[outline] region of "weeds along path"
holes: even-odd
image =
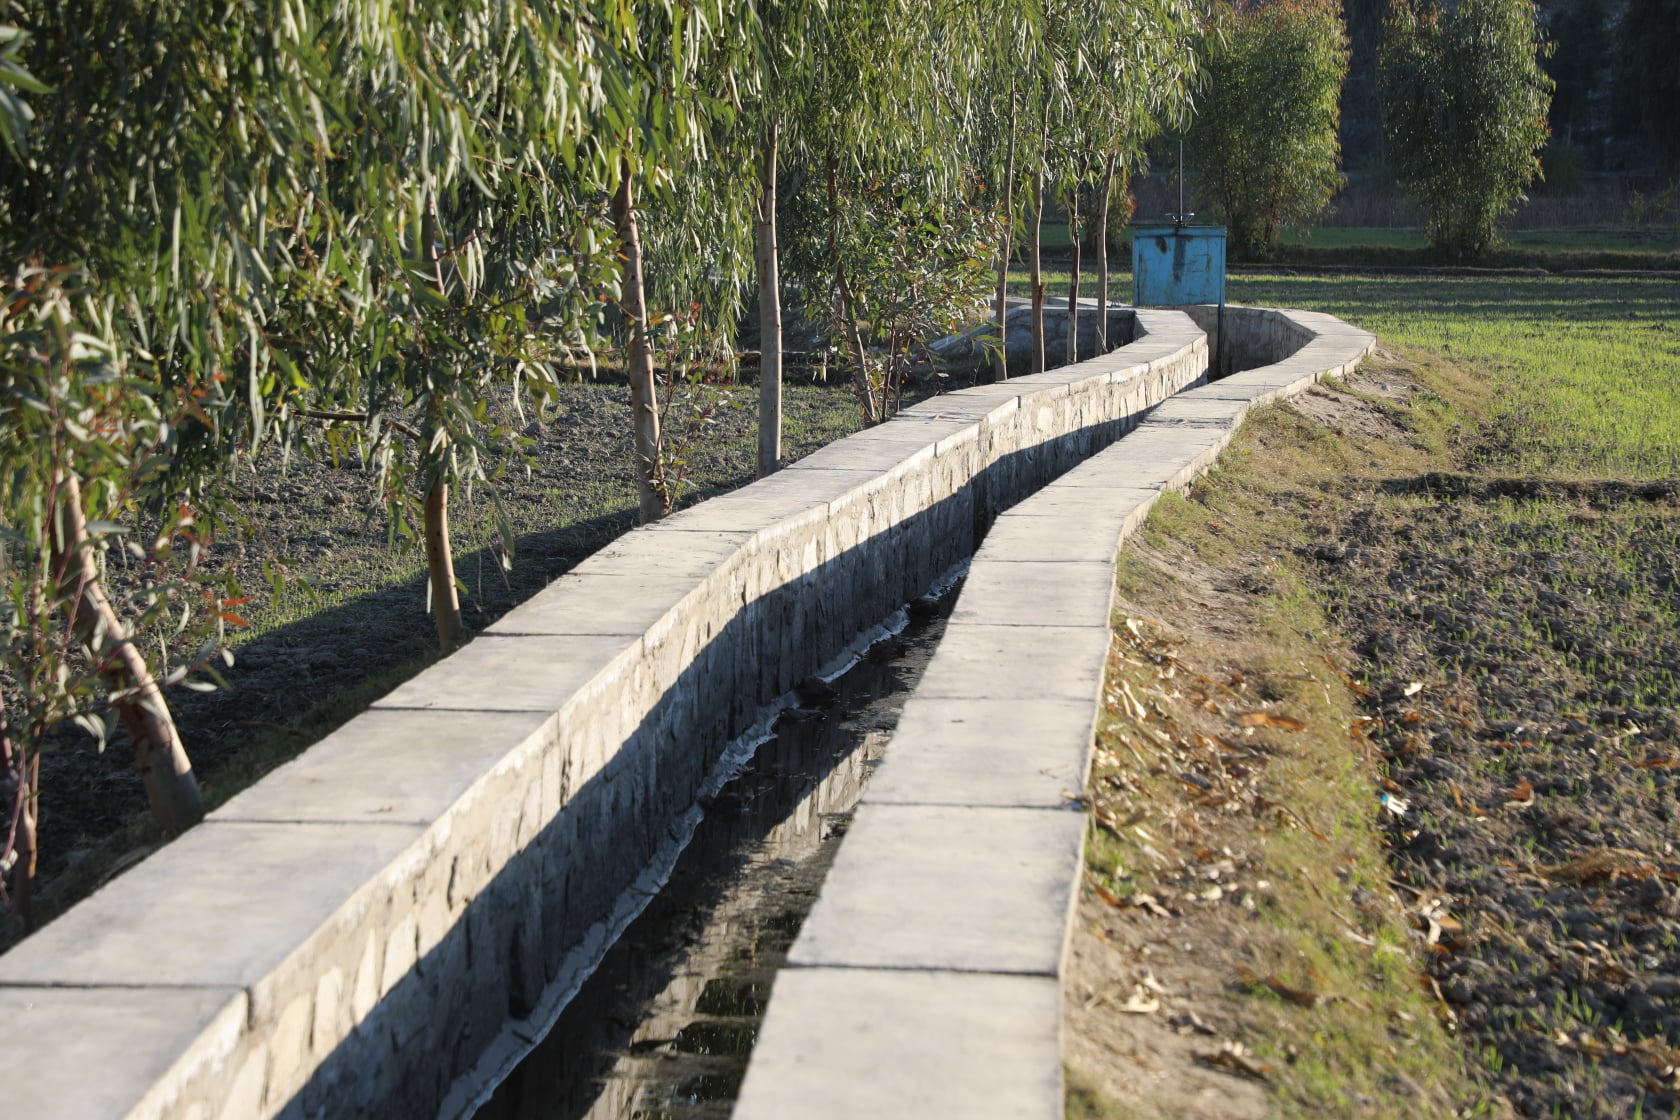
[[[1629,445],[1592,417],[1566,430],[1574,470],[1521,471],[1551,453],[1545,435],[1514,426],[1544,361],[1538,351],[1487,371],[1416,350],[1413,362],[1382,354],[1346,387],[1325,387],[1254,419],[1216,472],[1187,499],[1165,498],[1119,572],[1128,621],[1119,628],[1090,796],[1097,822],[1069,993],[1073,1115],[1242,1115],[1257,1094],[1291,1115],[1673,1116],[1680,1101],[1680,860],[1674,851],[1680,745],[1680,489],[1654,472],[1614,482],[1578,478],[1581,463],[1628,475]],[[1632,374],[1606,389],[1655,397],[1680,385],[1631,386]],[[1176,1089],[1155,1102],[1135,1090],[1155,1083]]]

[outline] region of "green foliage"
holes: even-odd
[[[974,183],[967,198],[946,199],[928,187],[934,174],[852,172],[838,176],[846,203],[836,227],[836,244],[857,297],[855,311],[868,352],[866,414],[882,419],[891,412],[912,372],[939,373],[927,344],[975,318],[982,310],[994,279],[992,255],[1003,218]],[[789,274],[800,277],[806,299],[815,307],[836,308],[835,273],[831,266],[827,202],[820,189],[806,189],[789,197],[784,230]],[[834,322],[835,333],[843,333],[844,323]]]
[[[490,482],[482,451],[513,442],[517,413],[491,407],[550,381],[555,362],[593,347],[620,270],[604,201],[625,174],[658,189],[676,166],[703,157],[709,126],[733,111],[739,14],[731,0],[649,0],[555,8],[484,0],[257,0],[231,5],[209,0],[58,0],[17,10],[18,28],[0,36],[0,128],[14,152],[27,139],[27,157],[0,160],[0,260],[64,266],[86,280],[73,315],[98,308],[99,337],[139,375],[123,377],[124,422],[102,421],[53,474],[13,472],[7,514],[39,513],[79,483],[91,504],[142,505],[171,529],[170,510],[196,509],[194,533],[237,514],[224,481],[230,465],[270,439],[335,457],[359,452],[379,475],[403,526],[411,527],[422,494],[460,480]],[[64,603],[38,601],[27,678],[53,670],[52,652],[72,639],[47,627]],[[155,427],[145,469],[105,482],[102,463],[131,460],[140,415]],[[105,587],[121,626],[145,628],[155,604],[127,596],[122,583]],[[151,650],[149,673],[167,682],[171,661],[163,648]],[[6,454],[27,447],[21,427],[5,429]],[[69,379],[64,414],[75,417],[79,381]]]
[[[1186,145],[1192,165],[1203,177],[1229,225],[1233,252],[1247,256],[1262,254],[1274,243],[1280,226],[1305,223],[1321,212],[1344,180],[1339,170],[1338,107],[1350,53],[1335,0],[1281,0],[1264,5],[1216,5],[1198,44],[1202,72],[1195,117]]]
[[[22,50],[30,37],[16,26],[0,25],[0,141],[14,159],[21,158],[25,147],[27,128],[34,118],[33,110],[18,93],[45,93],[49,90],[33,76],[22,61]]]
[[[1479,257],[1495,244],[1497,220],[1514,206],[1540,169],[1537,154],[1548,136],[1547,113],[1553,82],[1540,68],[1534,10],[1529,0],[1466,0],[1448,9],[1431,0],[1395,0],[1380,60],[1386,136],[1401,185],[1427,208],[1430,239],[1439,248],[1456,256]]]
[[[319,415],[362,417],[362,451],[386,472],[476,478],[488,386],[544,378],[550,362],[587,351],[600,330],[601,292],[616,287],[618,268],[603,199],[626,169],[658,188],[674,166],[703,152],[706,124],[730,104],[711,46],[732,40],[738,12],[724,0],[552,9],[487,0],[425,0],[393,9],[372,1],[223,5],[203,0],[160,0],[138,12],[110,0],[61,0],[32,29],[31,63],[55,91],[36,103],[42,115],[28,165],[8,165],[0,208],[0,248],[12,259],[37,258],[80,266],[117,301],[119,332],[156,355],[163,383],[211,375],[223,395],[206,406],[203,462],[213,473],[233,450],[273,436],[313,444]]]
[[[39,796],[37,758],[57,723],[72,720],[105,744],[117,695],[109,685],[107,637],[96,630],[87,645],[63,622],[89,590],[77,579],[76,548],[67,548],[66,478],[79,478],[88,542],[109,577],[106,592],[161,684],[174,684],[205,668],[222,649],[226,624],[244,624],[232,610],[240,598],[230,581],[209,579],[198,569],[208,537],[188,506],[173,506],[141,525],[137,502],[168,472],[180,425],[196,415],[206,394],[190,386],[162,392],[148,370],[113,340],[110,306],[89,300],[77,275],[26,267],[0,287],[0,484],[0,795],[0,868],[6,867],[22,816]]]
[[[1669,170],[1680,172],[1680,114],[1674,107],[1680,104],[1680,0],[1636,0],[1628,5],[1619,25],[1616,41],[1615,96],[1619,115],[1641,132],[1657,156]]]
[[[1047,64],[1039,70],[1049,83],[1042,93],[1050,100],[1053,142],[1067,149],[1089,152],[1095,165],[1108,153],[1139,160],[1143,145],[1164,127],[1176,126],[1188,119],[1199,60],[1192,51],[1196,23],[1195,6],[1182,0],[1150,0],[1146,3],[1109,0],[1065,0],[1047,5]]]

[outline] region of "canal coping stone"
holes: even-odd
[[[1016,978],[1022,961],[1054,960],[1055,1002],[1017,1012],[1013,1027],[1032,1037],[1060,1037],[1060,971],[1081,874],[1084,815],[1055,809],[1023,810],[1079,822],[1071,852],[1044,846],[1001,852],[995,838],[976,835],[991,810],[944,805],[947,796],[979,789],[998,801],[996,752],[978,747],[969,705],[1028,695],[1042,680],[1043,635],[1066,639],[1079,627],[1019,625],[1020,641],[1007,643],[995,628],[966,622],[966,584],[946,633],[906,709],[970,680],[970,697],[900,723],[885,752],[878,785],[870,785],[811,914],[790,952],[786,1008],[779,979],[734,1115],[740,1120],[796,1115],[813,1120],[902,1115],[966,1117],[987,1105],[941,1099],[942,1087],[981,1080],[998,1099],[1026,1099],[1022,1089],[1053,1079],[1057,1088],[1007,1112],[1012,1117],[1061,1117],[1061,1049],[1039,1056],[1037,1067],[993,1066],[994,1057],[963,1048],[964,1017],[957,1013],[921,1032],[893,1029],[924,1014],[925,985],[948,970],[994,961],[993,979]],[[1062,494],[1127,486],[1115,505],[1136,513],[1153,503],[1136,497],[1135,487],[1183,489],[1209,468],[1253,407],[1303,391],[1324,376],[1342,375],[1374,349],[1375,337],[1324,315],[1289,316],[1269,309],[1228,308],[1227,330],[1258,335],[1263,327],[1279,362],[1186,390],[1151,412],[1135,432],[1014,507],[1005,519],[1083,518],[1088,506]],[[1089,641],[1064,653],[1063,663],[1085,705],[1076,796],[1083,793],[1108,645],[1113,564],[1069,563],[1062,582],[1100,579],[1102,586],[1077,590],[1104,639],[1099,653]],[[1008,599],[1011,575],[1042,582],[1048,570],[1032,530],[1015,530],[978,549],[968,579],[992,610]],[[820,1037],[826,1023],[868,1011],[886,1041],[869,1043],[864,1066],[854,1049],[834,1049]],[[1046,881],[1057,881],[1067,900],[1058,929],[1041,929]],[[971,883],[993,907],[1027,917],[1015,922],[982,915],[959,892]],[[845,978],[874,963],[891,967],[872,978],[867,993],[849,994]],[[1021,799],[1031,799],[1041,780],[1024,775]],[[951,830],[943,839],[914,828],[942,823]],[[1142,524],[1140,517],[1122,517],[1122,538]],[[941,930],[957,942],[947,951],[936,945]],[[955,772],[935,773],[933,760],[952,763]],[[1036,581],[1016,602],[1038,597]],[[1197,308],[1204,326],[1214,309]]]
[[[1021,1117],[1061,1115],[1059,981],[1052,977],[833,968],[788,969],[778,980],[733,1120],[787,1120],[792,1117],[961,1117],[965,1120],[1017,1120]],[[905,1052],[919,1055],[914,1065],[901,1060]]]
[[[635,783],[615,805],[636,814],[652,808],[647,781],[675,779],[637,758],[614,770],[609,745],[590,732],[613,709],[612,680],[656,688],[672,651],[650,645],[696,597],[683,594],[642,638],[604,633],[521,634],[523,607],[506,616],[507,629],[484,635],[375,705],[365,720],[397,719],[407,711],[448,727],[450,711],[540,716],[538,734],[515,718],[505,752],[433,823],[242,819],[259,800],[272,799],[272,813],[306,786],[309,767],[331,772],[333,760],[300,756],[287,778],[166,847],[3,958],[0,989],[10,1000],[89,984],[85,991],[130,993],[173,982],[151,969],[151,945],[199,946],[190,985],[234,984],[244,1000],[237,1038],[226,1039],[227,1008],[207,1018],[162,999],[152,1009],[167,1020],[150,1038],[194,1038],[155,1081],[119,1062],[99,1085],[101,1107],[75,1095],[76,1077],[59,1079],[71,1094],[56,1110],[133,1117],[266,1116],[320,1108],[321,1092],[351,1092],[358,1111],[401,1099],[410,1112],[470,1104],[444,1077],[486,1077],[505,1067],[510,1026],[481,1016],[506,1013],[516,987],[540,1022],[611,938],[606,922],[628,921],[623,899],[644,896],[647,875],[671,859],[668,836],[639,877],[594,920],[560,962],[549,953],[545,988],[541,945],[529,939],[551,904],[495,877],[515,863],[521,875],[564,876],[566,860],[590,860],[582,849],[538,850],[581,775]],[[1135,425],[1138,411],[1202,376],[1207,341],[1188,321],[1169,312],[1136,311],[1137,340],[1099,368],[1022,378],[975,396],[998,404],[953,415],[912,416],[855,437],[807,462],[631,534],[663,534],[672,544],[727,535],[740,546],[707,580],[727,571],[748,596],[738,611],[759,627],[779,624],[754,598],[792,578],[787,551],[833,518],[862,518],[838,537],[842,547],[904,550],[899,525],[936,486],[968,487],[980,470],[1005,468],[963,500],[985,501],[962,516],[990,519],[1047,471],[1064,470],[1099,431],[1105,440]],[[48,1082],[48,1062],[83,1069],[89,1057],[65,1038],[98,1039],[61,1018],[58,1029],[15,1040],[13,1057]],[[411,806],[445,797],[460,776],[446,767],[406,793]],[[452,1014],[478,1050],[435,1049]],[[849,611],[887,612],[893,605],[868,595],[840,605]],[[241,843],[267,836],[266,853],[241,868]],[[568,583],[554,592],[584,611],[591,591]],[[579,630],[633,629],[643,615],[580,625]],[[552,738],[583,733],[579,757],[562,757]],[[344,801],[345,816],[367,813],[373,787]],[[311,1080],[327,1057],[346,1059],[320,1086]],[[164,963],[185,975],[190,962],[173,950]],[[693,806],[664,827],[693,828]],[[849,578],[875,578],[874,562],[848,570]],[[347,744],[362,733],[357,720],[343,728]],[[947,514],[923,523],[957,529]],[[682,591],[671,583],[661,592],[668,603]],[[448,680],[471,674],[482,688]],[[662,826],[637,820],[644,834]]]

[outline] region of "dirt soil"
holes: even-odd
[[[1348,785],[1373,784],[1374,770],[1347,735],[1351,711],[1335,665],[1322,659],[1277,661],[1253,639],[1266,628],[1255,601],[1274,590],[1268,557],[1246,555],[1217,566],[1169,542],[1128,544],[1129,581],[1106,688],[1109,710],[1099,735],[1091,797],[1097,834],[1068,959],[1064,1050],[1070,1073],[1070,1117],[1215,1120],[1269,1116],[1450,1116],[1480,1094],[1454,1095],[1462,1064],[1429,1002],[1409,980],[1418,947],[1407,943],[1404,900],[1387,886],[1382,853],[1356,825],[1370,811],[1347,801]],[[1344,755],[1344,773],[1319,783],[1327,752]]]
[[[1372,738],[1388,758],[1388,823],[1401,885],[1434,914],[1429,973],[1495,1082],[1524,1116],[1673,1116],[1680,1102],[1680,859],[1676,857],[1676,772],[1680,764],[1680,505],[1673,485],[1436,476],[1393,481],[1391,499],[1351,515],[1315,557],[1337,602],[1333,616],[1356,643],[1366,665]]]
[[[1426,447],[1409,412],[1421,388],[1407,362],[1382,354],[1347,387],[1317,390],[1256,423],[1226,459],[1256,458],[1205,485],[1121,558],[1123,601],[1093,782],[1092,882],[1081,900],[1067,992],[1071,1116],[1440,1115],[1624,1117],[1680,1116],[1680,857],[1674,851],[1680,723],[1680,487],[1671,482],[1501,476],[1500,433],[1485,429],[1447,452]],[[1340,719],[1347,773],[1321,772],[1330,798],[1315,808],[1299,771],[1318,723]],[[1266,442],[1326,440],[1325,464],[1263,479]],[[1363,869],[1348,836],[1360,830],[1378,840],[1377,867]],[[1372,1068],[1335,1068],[1339,1046]],[[1267,503],[1290,510],[1265,530]],[[1309,862],[1315,847],[1332,852],[1328,866]],[[1306,880],[1307,911],[1289,908]],[[1332,1025],[1336,1005],[1361,1014]]]
[[[1100,735],[1092,800],[1097,827],[1142,856],[1149,881],[1124,895],[1094,879],[1082,893],[1066,966],[1064,1051],[1075,1103],[1070,1115],[1105,1116],[1103,1108],[1080,1101],[1087,1094],[1125,1117],[1244,1120],[1268,1115],[1267,1064],[1245,1054],[1259,1024],[1233,980],[1250,963],[1250,943],[1266,934],[1256,923],[1257,899],[1269,884],[1265,865],[1252,854],[1257,787],[1232,773],[1261,756],[1227,765],[1214,743],[1241,741],[1241,728],[1225,720],[1196,718],[1186,696],[1163,697],[1145,667],[1163,632],[1142,619],[1159,603],[1121,603],[1135,631],[1121,634],[1110,662],[1108,689],[1123,714]],[[1245,617],[1242,591],[1219,587],[1206,570],[1193,571],[1136,542],[1137,558],[1169,578],[1192,577],[1196,609],[1183,619],[1196,637],[1195,664],[1183,658],[1185,632],[1173,631],[1169,640],[1175,667],[1202,683],[1201,696],[1223,691],[1235,674],[1228,659],[1236,651],[1221,626]],[[1143,775],[1176,773],[1197,778],[1165,791],[1146,785]],[[1202,782],[1220,790],[1218,804],[1204,803]],[[1151,719],[1137,721],[1135,704],[1147,704]],[[1134,680],[1142,691],[1119,691]],[[1231,792],[1248,804],[1232,804]]]

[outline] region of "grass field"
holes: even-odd
[[[1232,303],[1323,310],[1374,332],[1389,344],[1436,350],[1491,373],[1501,390],[1490,420],[1501,429],[1515,471],[1652,477],[1680,475],[1680,280],[1663,277],[1369,275],[1301,276],[1250,273],[1231,276],[1227,292]],[[1130,300],[1129,274],[1111,282],[1111,299]],[[1050,275],[1051,294],[1066,294],[1066,270]],[[1011,292],[1027,295],[1026,273],[1011,273]],[[1087,278],[1082,294],[1095,294]]]
[[[1680,1095],[1647,1075],[1645,1053],[1670,1054],[1675,1038],[1651,1006],[1623,997],[1674,968],[1678,907],[1648,914],[1633,877],[1594,879],[1575,872],[1615,858],[1666,859],[1677,799],[1666,768],[1680,763],[1680,710],[1675,709],[1674,544],[1679,526],[1672,484],[1626,485],[1680,475],[1680,280],[1655,276],[1289,275],[1280,271],[1232,276],[1232,303],[1321,309],[1378,333],[1380,350],[1358,381],[1257,415],[1204,483],[1157,506],[1138,550],[1122,557],[1120,586],[1132,612],[1175,620],[1174,657],[1187,658],[1208,635],[1241,635],[1234,649],[1211,646],[1206,665],[1232,665],[1301,721],[1259,772],[1266,803],[1286,805],[1331,842],[1284,854],[1285,829],[1256,843],[1190,833],[1201,850],[1246,852],[1289,920],[1246,933],[1226,970],[1280,978],[1306,1007],[1238,1009],[1238,1038],[1271,1065],[1270,1099],[1289,1115],[1673,1115]],[[1372,921],[1384,907],[1357,903],[1387,896],[1402,910],[1438,904],[1443,922],[1466,931],[1422,955],[1436,1010],[1376,1016],[1405,1023],[1403,1044],[1332,1021],[1338,1008],[1380,1009],[1404,988],[1316,921],[1328,912]],[[1123,768],[1091,797],[1144,788],[1139,806],[1109,805],[1109,820],[1145,811],[1152,837],[1185,823],[1180,759],[1157,760],[1145,731],[1107,756]],[[1280,765],[1325,727],[1347,729],[1346,716],[1315,708],[1312,692],[1341,697],[1303,638],[1349,668],[1365,732],[1322,758],[1369,758],[1373,769],[1345,776],[1320,760],[1305,779]],[[1356,836],[1384,831],[1392,881],[1360,894]],[[1184,892],[1172,875],[1107,884],[1116,898],[1144,887],[1169,905]],[[1302,911],[1288,909],[1293,870],[1306,882]],[[1177,1115],[1090,1107],[1087,1116]],[[1615,961],[1586,960],[1599,945],[1612,945]],[[1434,1014],[1458,1039],[1430,1029]],[[1295,662],[1293,677],[1265,670]]]
[[[1642,228],[1583,228],[1505,231],[1492,257],[1483,263],[1503,267],[1543,268],[1555,270],[1604,269],[1675,269],[1680,258],[1680,227],[1671,225]],[[1308,227],[1281,231],[1275,257],[1278,261],[1302,265],[1361,266],[1375,259],[1388,266],[1425,266],[1445,263],[1432,253],[1425,232],[1416,227]],[[1058,258],[1066,256],[1069,240],[1065,224],[1047,224],[1042,237],[1045,251]],[[1129,262],[1129,243],[1115,247],[1114,254],[1120,263]]]
[[[1662,278],[1494,277],[1299,277],[1250,275],[1231,278],[1230,295],[1234,302],[1327,310],[1400,346],[1430,348],[1488,372],[1500,390],[1491,416],[1511,445],[1511,470],[1668,477],[1680,473],[1680,281]]]

